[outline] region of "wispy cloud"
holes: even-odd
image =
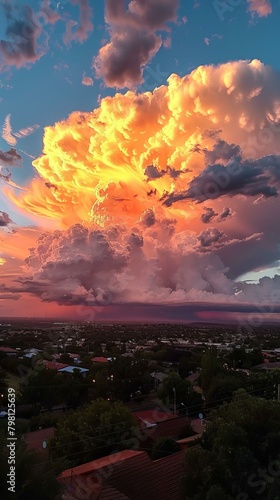
[[[214,34],[210,36],[210,38],[208,37],[206,37],[204,38],[204,42],[208,47],[210,44],[213,40],[213,39],[217,39],[222,40],[223,36],[223,35],[218,34]]]
[[[11,120],[11,116],[12,115],[8,114],[5,119],[4,124],[2,130],[2,137],[9,145],[14,146],[17,144],[17,140],[16,139],[13,135],[12,133]]]
[[[14,136],[20,139],[28,136],[35,132],[40,126],[37,124],[35,124],[35,125],[20,129],[18,132],[14,133]]]
[[[36,131],[40,126],[37,124],[20,129],[18,132],[13,132],[11,122],[11,114],[10,114],[6,116],[2,130],[2,137],[9,145],[14,146],[17,144],[17,139],[22,139],[30,135]]]
[[[79,22],[71,20],[67,22],[66,27],[66,32],[63,38],[65,44],[69,44],[73,41],[77,41],[82,43],[88,39],[89,33],[91,33],[93,29],[92,18],[92,9],[90,5],[90,0],[71,0],[72,5],[78,5],[80,10]],[[77,28],[73,30],[74,26]]]

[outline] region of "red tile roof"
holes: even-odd
[[[203,424],[203,419],[194,419],[192,420],[191,421],[191,426],[194,432],[197,432],[195,433],[200,434],[204,432],[205,428]]]
[[[161,411],[154,410],[150,410],[148,411],[144,411],[136,412],[132,413],[140,420],[145,421],[152,423],[157,423],[165,421],[170,419],[174,419],[178,418],[176,414],[175,416],[174,413],[161,412]]]
[[[14,353],[18,353],[18,351],[16,349],[8,347],[5,347],[1,346],[0,349],[1,352]]]
[[[177,440],[176,442],[181,446],[187,446],[188,444],[192,444],[194,442],[202,436],[202,434],[195,434],[195,435],[185,438]]]
[[[109,362],[107,358],[103,357],[95,357],[90,360],[93,362],[103,363],[107,363]]]
[[[172,413],[168,413],[153,411],[149,411],[147,412],[141,412],[133,413],[136,417],[138,421],[141,432],[142,437],[141,441],[141,445],[145,448],[150,445],[149,440],[155,441],[163,437],[177,437],[181,435],[188,421],[188,418],[184,416],[177,416]]]
[[[36,431],[30,432],[24,434],[23,437],[27,445],[27,449],[28,451],[33,450],[42,452],[46,452],[48,450],[45,448],[43,448],[43,442],[52,439],[54,436],[55,427],[49,427],[49,428],[41,429]]]
[[[62,363],[61,363],[54,361],[43,360],[39,363],[42,364],[48,369],[58,370],[66,367],[70,365]]]
[[[79,482],[83,481],[84,487],[89,487],[92,482],[92,491],[97,491],[101,486],[101,495],[95,497],[104,500],[124,500],[128,499],[133,500],[181,500],[181,480],[183,473],[183,467],[185,451],[182,451],[156,461],[151,461],[147,453],[127,450],[124,452],[117,453],[112,461],[113,454],[102,461],[107,464],[102,468],[100,460],[94,461],[72,469],[72,478],[71,477],[71,470],[63,472],[65,485],[71,486],[72,480]],[[99,463],[96,468],[95,462]],[[126,458],[122,460],[121,455]],[[67,472],[67,478],[64,477]]]
[[[142,451],[127,450],[123,450],[123,451],[112,454],[104,457],[81,465],[68,470],[63,471],[60,477],[62,479],[70,478],[72,474],[78,475],[85,474],[114,465],[118,464],[123,463],[124,460],[130,459],[134,457],[138,457],[140,455],[146,455],[146,453]]]

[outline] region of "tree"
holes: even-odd
[[[27,451],[26,446],[23,442],[18,440],[16,451],[16,484],[15,493],[11,493],[10,497],[16,500],[29,500],[32,498],[40,498],[40,500],[48,500],[51,498],[54,500],[60,500],[60,496],[61,486],[56,479],[56,475],[60,473],[65,467],[65,462],[59,462],[52,464],[38,453]],[[10,467],[8,460],[9,453],[7,447],[7,441],[3,432],[0,435],[0,450],[3,450],[0,454],[0,498],[8,498],[7,493],[7,475]]]
[[[212,457],[211,452],[199,446],[195,446],[186,450],[184,469],[183,485],[185,493],[187,497],[196,498],[196,495],[201,491],[205,491],[208,485],[212,479]]]
[[[165,438],[161,438],[157,440],[153,447],[151,457],[154,460],[156,460],[170,455],[179,451],[180,449],[179,445],[176,442],[173,438],[167,437]]]
[[[206,500],[235,500],[234,497],[227,495],[221,486],[217,485],[213,485],[210,489],[207,494]]]
[[[61,354],[59,361],[62,363],[72,365],[73,362],[72,359],[68,353],[65,353]]]
[[[54,370],[44,368],[34,371],[28,376],[26,384],[21,384],[20,390],[22,403],[35,404],[39,403],[42,408],[47,408],[49,411],[55,405],[61,403],[64,397],[62,387],[63,389],[63,379],[61,374],[59,374]]]
[[[138,390],[142,394],[149,394],[149,393],[153,386],[153,381],[149,371],[149,365],[147,360],[141,358],[135,361],[134,359],[118,357],[111,364],[111,373],[113,380],[112,388],[115,398],[125,402],[130,400],[131,396],[135,394]]]
[[[208,409],[212,402],[212,406],[216,406],[217,404],[221,404],[225,401],[230,401],[232,397],[233,392],[241,388],[245,385],[247,381],[244,375],[236,374],[232,372],[226,372],[223,374],[219,374],[213,377],[210,385],[206,394],[206,403],[208,403]]]
[[[135,423],[129,410],[119,402],[111,404],[107,400],[99,399],[82,409],[77,410],[71,414],[64,417],[58,423],[55,436],[51,443],[50,453],[53,458],[68,457],[73,466],[101,457],[129,446]]]
[[[192,386],[188,380],[182,379],[176,372],[172,372],[164,379],[162,385],[159,390],[159,395],[166,405],[173,406],[176,396],[176,407],[182,404],[191,409],[191,413],[195,413],[196,410],[200,408],[201,404],[201,397],[198,393],[193,390]]]
[[[207,427],[198,446],[186,451],[184,482],[186,494],[196,500],[206,499],[211,494],[210,499],[215,498],[215,491],[222,492],[217,498],[244,498],[255,500],[260,499],[269,500],[276,498],[275,494],[279,485],[280,410],[280,404],[276,401],[250,396],[245,390],[241,389],[235,393],[232,401],[221,406],[216,410],[212,411],[210,416],[211,422]],[[278,464],[276,474],[270,464]]]
[[[207,391],[211,384],[212,379],[222,370],[221,364],[219,362],[217,354],[217,349],[214,347],[209,347],[202,358],[201,367],[202,365],[201,378],[201,386],[203,391]]]

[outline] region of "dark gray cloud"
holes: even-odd
[[[182,173],[182,171],[173,169],[172,167],[168,167],[168,173],[171,178],[175,179],[179,177]],[[189,170],[184,170],[184,172],[186,172]]]
[[[57,187],[55,184],[49,182],[45,182],[45,186],[50,189],[54,189],[56,192],[58,188]]]
[[[205,212],[201,215],[201,221],[204,223],[208,223],[218,214],[211,208],[205,208]]]
[[[183,173],[185,173],[189,171],[188,169],[182,170],[177,170],[169,166],[166,167],[166,170],[160,169],[160,168],[153,165],[148,165],[145,170],[145,174],[148,178],[148,180],[151,180],[163,177],[165,175],[169,175],[172,179],[176,179]]]
[[[149,209],[147,210],[141,214],[140,220],[141,224],[145,227],[149,227],[153,226],[156,222],[156,219],[154,211],[151,209]]]
[[[142,83],[143,71],[145,66],[152,58],[157,53],[163,42],[161,36],[156,34],[160,30],[169,30],[167,23],[176,20],[176,15],[179,4],[179,0],[131,0],[126,10],[126,0],[106,0],[105,17],[110,29],[110,42],[100,49],[98,56],[94,60],[94,66],[96,71],[97,77],[102,77],[107,85],[113,87],[129,87]]]
[[[228,144],[226,141],[219,139],[215,144],[212,150],[208,150],[204,149],[204,152],[206,164],[214,164],[218,160],[222,161],[223,160],[228,161],[236,156],[241,158],[241,150],[239,146],[234,144]]]
[[[204,230],[198,235],[198,239],[202,247],[208,247],[219,241],[224,235],[224,233],[215,228],[211,227]]]
[[[0,211],[0,227],[6,227],[10,224],[14,223],[8,214],[9,213],[3,212],[5,211]]]
[[[14,300],[16,301],[20,299],[21,297],[21,295],[19,294],[7,293],[1,294],[0,292],[0,300]]]
[[[225,207],[219,215],[218,220],[220,222],[225,220],[233,215],[233,213],[231,209],[227,207]]]
[[[1,3],[7,23],[6,34],[6,40],[0,40],[0,69],[10,66],[15,66],[18,68],[24,66],[28,63],[33,63],[41,57],[42,53],[38,53],[37,41],[41,32],[41,28],[35,18],[33,10],[28,5],[19,6],[15,5],[13,1],[9,0],[1,0]]]
[[[152,165],[148,165],[150,166],[147,166],[144,173],[148,177],[148,181],[149,180],[155,179],[163,177],[166,173],[166,170],[159,170],[156,166]]]
[[[20,155],[15,148],[12,148],[8,151],[4,152],[0,149],[0,178],[4,181],[9,183],[11,179],[11,173],[9,169],[10,167],[19,166],[19,163],[21,159]]]
[[[182,192],[172,193],[165,197],[163,204],[170,207],[173,203],[187,199],[191,199],[199,203],[203,202],[210,199],[216,199],[225,196],[233,197],[239,195],[245,196],[266,198],[278,196],[278,191],[280,179],[280,155],[271,155],[255,160],[243,160],[239,157],[232,158],[226,166],[219,164],[210,165],[196,177],[191,181],[187,190]]]
[[[4,152],[0,150],[0,163],[2,162],[9,165],[12,165],[22,158],[20,154],[17,152],[15,148],[11,148],[9,151],[5,152]]]

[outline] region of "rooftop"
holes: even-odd
[[[18,351],[16,349],[8,347],[2,347],[1,345],[0,350],[1,352],[12,353],[18,353]]]
[[[47,449],[43,447],[43,442],[52,439],[54,436],[55,428],[53,427],[48,427],[50,428],[41,429],[36,431],[30,432],[24,434],[23,437],[27,445],[27,450],[29,451],[33,450],[36,451],[45,452],[46,450]]]
[[[107,363],[109,362],[107,358],[101,356],[99,357],[95,357],[91,359],[92,362],[101,363]]]
[[[98,498],[104,500],[141,500],[145,499],[162,500],[180,500],[181,496],[180,485],[183,472],[183,466],[185,451],[183,450],[161,459],[152,461],[146,452],[129,450],[123,451],[63,472],[60,478],[64,482],[67,489],[67,499],[77,499],[78,488],[80,492],[83,485],[87,488],[89,493],[98,493]]]

